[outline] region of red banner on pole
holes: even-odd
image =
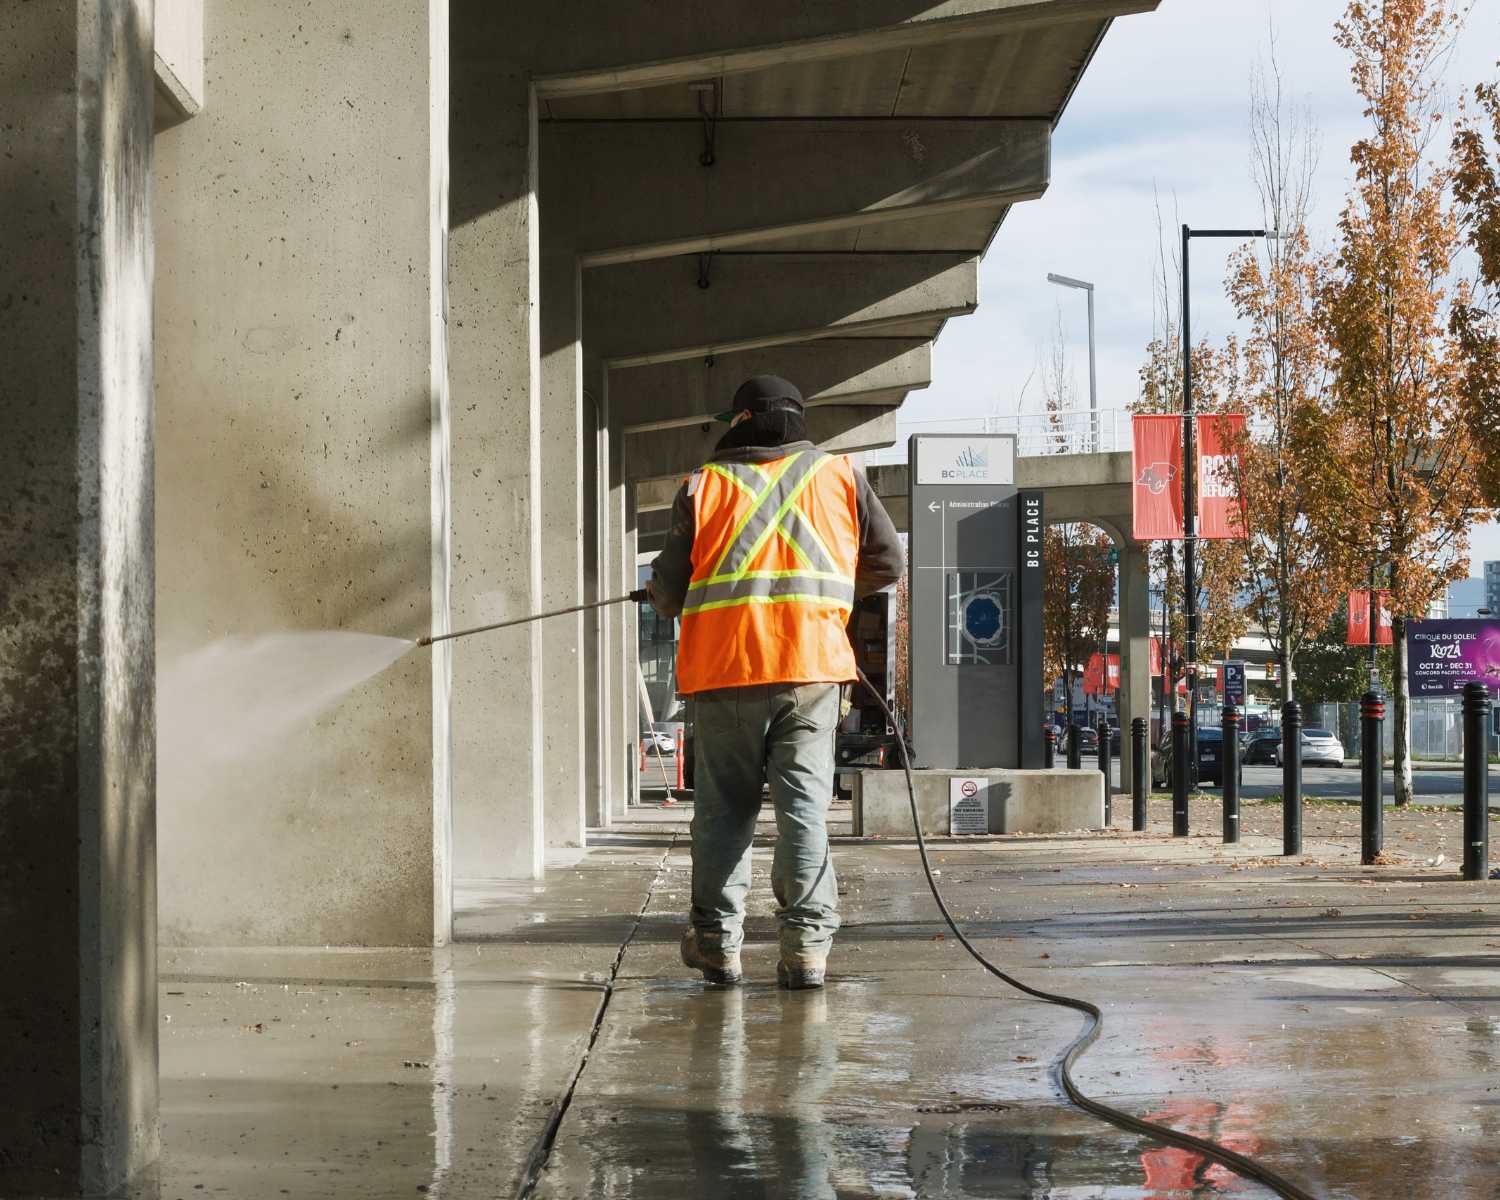
[[[1151,676],[1160,676],[1162,672],[1162,648],[1160,639],[1152,636],[1149,641],[1149,661],[1150,667],[1149,672]]]
[[[1136,414],[1132,418],[1133,452],[1133,535],[1136,540],[1158,540],[1181,539],[1184,534],[1182,499],[1182,420],[1181,416]]]
[[[1098,652],[1094,652],[1087,661],[1083,676],[1083,688],[1086,695],[1105,695],[1109,691],[1118,689],[1120,682],[1120,660],[1118,654],[1109,654],[1108,660],[1107,684],[1102,664],[1102,655]]]
[[[1372,637],[1372,607],[1375,612],[1373,635],[1375,645],[1393,645],[1393,616],[1390,604],[1390,592],[1382,588],[1373,593],[1377,602],[1372,606],[1370,590],[1361,590],[1350,592],[1348,598],[1348,615],[1346,645],[1370,645]]]
[[[1370,593],[1364,589],[1348,593],[1348,611],[1346,645],[1369,645],[1371,640],[1370,621]]]
[[[1197,535],[1202,539],[1230,539],[1245,537],[1245,506],[1238,487],[1239,447],[1245,428],[1245,416],[1241,414],[1209,414],[1198,417],[1197,442],[1199,452],[1197,473],[1199,526]]]

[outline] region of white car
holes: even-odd
[[[1345,759],[1345,749],[1340,740],[1330,731],[1316,728],[1304,728],[1301,732],[1301,752],[1303,765],[1323,764],[1342,767]],[[1275,751],[1275,761],[1277,766],[1283,765],[1284,758],[1282,744],[1278,741]]]
[[[642,748],[644,753],[662,755],[675,755],[676,749],[675,739],[669,734],[661,731],[649,731],[642,737]]]

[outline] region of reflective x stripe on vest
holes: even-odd
[[[736,605],[795,601],[830,602],[848,607],[853,604],[854,580],[838,571],[838,564],[811,523],[797,506],[797,500],[819,470],[834,460],[829,456],[801,452],[783,461],[778,472],[753,464],[712,463],[702,469],[720,475],[753,500],[707,577],[690,582],[683,615]],[[795,569],[750,571],[749,565],[778,530],[799,564]]]

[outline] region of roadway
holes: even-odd
[[[1357,801],[1360,797],[1360,773],[1357,767],[1303,766],[1303,795],[1308,798],[1346,799]],[[1464,779],[1461,770],[1423,768],[1413,770],[1413,784],[1417,802],[1438,805],[1461,805]],[[1272,765],[1248,765],[1243,768],[1241,795],[1243,799],[1263,799],[1281,795],[1282,790],[1282,769]],[[1489,777],[1490,809],[1500,808],[1500,767],[1492,764]],[[1388,766],[1383,777],[1383,791],[1390,804],[1394,802],[1394,776]],[[1117,788],[1119,784],[1119,765],[1117,760],[1112,763],[1112,777]],[[1084,755],[1084,764],[1093,766],[1098,760],[1092,756]],[[1217,795],[1222,793],[1218,787],[1206,786],[1202,790]]]

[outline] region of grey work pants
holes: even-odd
[[[825,817],[833,791],[835,727],[839,717],[839,687],[835,683],[741,687],[695,695],[692,924],[705,934],[717,935],[728,952],[740,947],[746,899],[751,880],[751,847],[764,784],[768,784],[779,833],[771,867],[783,955],[826,955],[838,925],[836,881],[829,851]]]

